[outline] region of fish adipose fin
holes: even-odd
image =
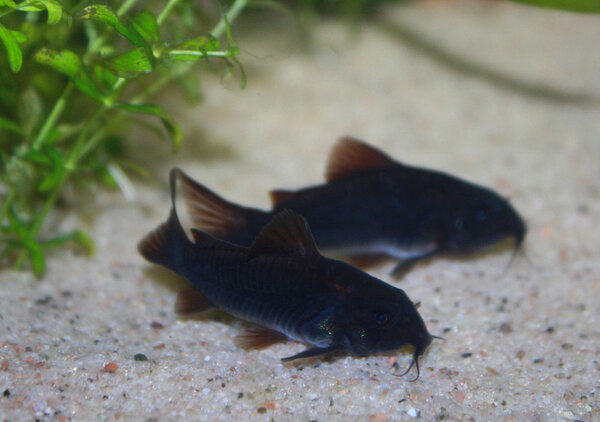
[[[179,169],[175,168],[171,171],[181,183],[181,191],[194,227],[209,234],[218,238],[228,240],[231,235],[246,231],[251,215],[255,213],[263,214],[261,211],[239,206],[228,201],[192,179]]]
[[[270,190],[269,194],[271,201],[273,207],[277,207],[288,200],[291,197],[296,193],[294,191],[280,190]]]
[[[265,226],[256,238],[254,242],[248,250],[248,261],[260,256],[269,256],[287,254],[292,254],[305,257],[312,256],[321,256],[305,219],[301,216],[288,209],[285,209],[273,217],[270,223]]]
[[[215,308],[212,302],[207,298],[197,289],[193,286],[188,286],[178,292],[175,305],[175,311],[177,314],[186,316],[207,311]]]
[[[261,349],[289,339],[282,333],[266,328],[259,327],[254,329],[247,330],[235,338],[235,344],[239,347],[245,350],[256,349]]]
[[[337,350],[339,350],[339,346],[330,346],[323,348],[313,348],[307,349],[297,354],[287,357],[281,358],[281,362],[287,362],[292,360],[311,357],[323,355],[328,354]]]
[[[338,143],[334,146],[330,153],[326,171],[326,181],[331,181],[342,178],[355,173],[367,170],[398,165],[400,164],[384,153],[377,149],[354,138],[348,136],[339,139]]]

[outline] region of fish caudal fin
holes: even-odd
[[[269,213],[255,209],[244,207],[231,203],[192,179],[176,167],[172,171],[181,183],[182,194],[194,227],[215,237],[245,246],[248,246],[256,234],[269,219]]]
[[[182,259],[185,255],[182,251],[192,243],[187,237],[177,215],[175,204],[175,178],[173,173],[171,173],[171,185],[172,207],[168,220],[146,236],[138,245],[138,250],[142,256],[149,261],[163,266],[173,271],[177,272],[180,268]]]

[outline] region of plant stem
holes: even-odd
[[[51,130],[53,129],[57,122],[60,116],[64,110],[67,104],[67,99],[71,93],[74,87],[74,83],[69,82],[66,87],[61,96],[55,104],[52,110],[46,119],[43,126],[38,133],[32,144],[32,148],[35,150],[39,149],[43,144]]]
[[[210,33],[210,34],[216,38],[221,37],[226,30],[228,22],[233,22],[246,6],[249,0],[235,0],[234,4],[227,11],[221,18],[217,24]]]
[[[48,213],[52,208],[58,196],[62,189],[63,185],[66,180],[68,176],[68,172],[64,172],[61,177],[61,178],[53,190],[51,195],[47,199],[39,213],[36,216],[32,226],[30,230],[29,235],[31,239],[35,239],[37,234],[40,229],[43,222]]]
[[[165,20],[171,12],[174,7],[176,6],[179,1],[180,0],[169,0],[169,1],[163,10],[162,10],[157,18],[157,22],[160,27],[163,24]]]
[[[76,140],[74,145],[65,164],[66,171],[72,171],[75,169],[78,162],[83,155],[82,155],[81,151],[85,149],[85,145],[90,130],[96,123],[101,116],[107,111],[107,107],[103,105],[99,108],[89,117],[87,121]]]
[[[178,56],[185,55],[189,56],[208,57],[229,57],[232,55],[231,51],[210,51],[206,52],[189,50],[171,50],[166,54],[173,56]]]
[[[119,8],[116,12],[117,16],[121,16],[126,13],[134,6],[137,1],[138,0],[126,0]]]
[[[4,200],[0,208],[0,222],[4,222],[5,217],[8,212],[8,210],[11,205],[16,193],[14,189],[9,189],[7,195]]]
[[[14,268],[20,271],[30,251],[27,245],[33,243],[37,243],[35,239],[47,215],[52,208],[62,189],[63,185],[69,173],[63,172],[60,179],[50,195],[46,200],[40,211],[35,217],[31,226],[28,230],[26,237],[21,240],[25,248],[20,251],[15,260]]]

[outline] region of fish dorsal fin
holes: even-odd
[[[339,139],[337,143],[331,151],[326,170],[326,180],[331,181],[359,172],[371,169],[386,167],[399,164],[386,154],[379,150],[369,145],[350,136],[346,136]]]
[[[191,232],[194,239],[194,243],[198,245],[207,246],[215,245],[216,244],[220,242],[215,238],[209,234],[204,232],[199,229],[193,228],[191,228]]]
[[[246,209],[236,205],[222,198],[204,186],[198,183],[192,179],[180,169],[174,168],[172,171],[173,176],[180,183],[182,192],[193,226],[218,238],[227,238],[233,231],[233,233],[245,230],[246,226]]]
[[[304,218],[288,209],[284,209],[273,217],[271,221],[266,225],[255,239],[248,252],[248,261],[259,256],[269,256],[287,254],[292,254],[305,257],[320,255],[311,232]]]
[[[273,207],[276,207],[280,205],[294,195],[295,191],[279,190],[270,190],[269,194],[271,201]]]

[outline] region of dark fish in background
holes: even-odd
[[[441,172],[401,164],[379,150],[347,136],[341,139],[331,152],[326,173],[327,183],[294,191],[277,190],[270,192],[274,209],[269,212],[239,206],[225,200],[182,173],[178,174],[183,183],[183,192],[195,227],[221,239],[248,247],[264,225],[279,211],[288,208],[301,215],[308,221],[319,247],[326,255],[349,257],[349,261],[360,266],[375,262],[384,257],[400,260],[392,273],[399,277],[418,261],[437,255],[460,257],[489,248],[509,237],[515,238],[515,252],[520,248],[526,232],[526,226],[522,219],[506,200],[491,190]]]
[[[345,263],[323,257],[319,252],[305,220],[290,210],[281,211],[266,225],[249,248],[239,246],[215,238],[197,229],[192,229],[193,243],[186,235],[179,221],[175,207],[175,185],[177,170],[171,172],[171,183],[173,207],[168,220],[139,243],[138,250],[147,259],[185,277],[194,288],[182,290],[178,297],[176,309],[179,313],[188,314],[216,308],[265,328],[245,333],[238,343],[246,348],[264,346],[283,339],[297,340],[313,346],[284,360],[310,357],[338,351],[364,355],[392,350],[408,345],[414,346],[413,360],[407,371],[416,363],[418,372],[418,359],[431,343],[432,338],[414,304],[403,291],[379,280]]]

